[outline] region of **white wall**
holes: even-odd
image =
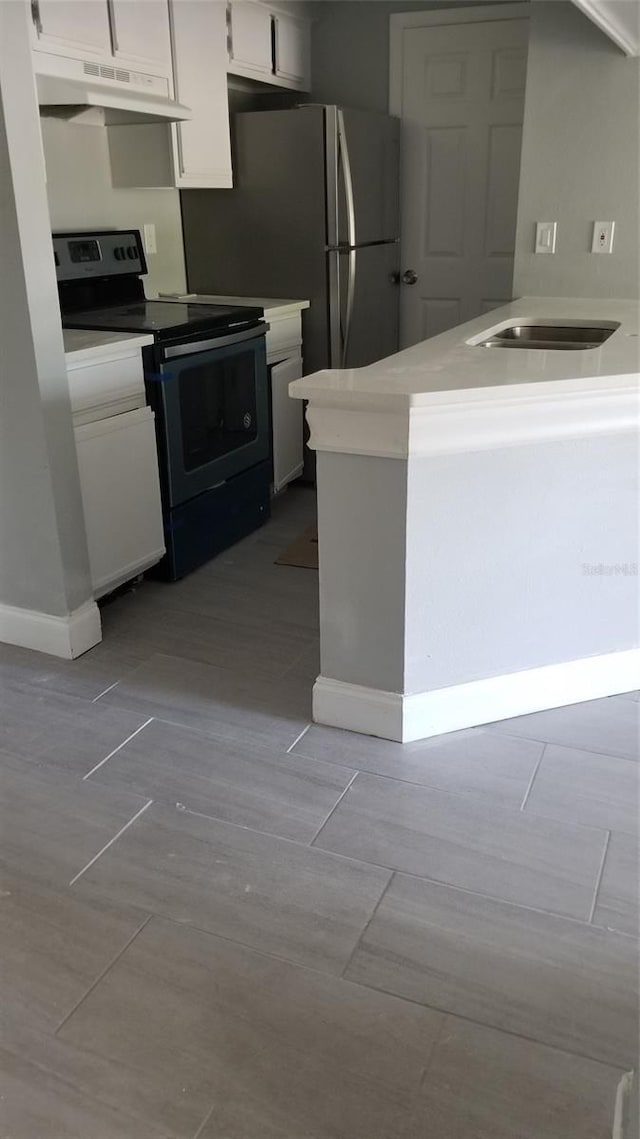
[[[147,256],[149,273],[145,281],[147,296],[154,296],[160,291],[184,291],[186,285],[179,194],[176,189],[114,189],[112,185],[107,133],[104,127],[74,124],[60,119],[43,117],[41,121],[47,171],[47,189],[52,228],[56,230],[96,228],[141,228],[146,223],[156,224],[157,254]]]
[[[407,611],[404,692],[414,693],[627,649],[637,644],[638,482],[639,442],[635,432],[506,448],[410,461],[408,494],[406,603]],[[586,567],[611,566],[610,573],[587,572]]]
[[[637,298],[639,294],[639,215],[640,59],[627,57],[572,4],[563,0],[540,0],[532,5],[514,281],[514,295],[551,295]],[[535,220],[558,220],[557,253],[552,256],[532,253]],[[615,249],[612,255],[594,255],[590,253],[593,220],[616,220]]]

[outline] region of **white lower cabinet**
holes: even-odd
[[[299,354],[270,366],[271,382],[273,449],[273,473],[274,491],[278,492],[303,472],[303,401],[290,399],[288,389],[289,383],[302,376],[302,358]]]
[[[99,598],[158,562],[165,552],[153,411],[146,406],[133,411],[74,427],[94,598]]]

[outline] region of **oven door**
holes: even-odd
[[[169,507],[174,507],[226,481],[269,457],[268,377],[266,363],[265,324],[256,328],[200,344],[163,346],[159,371],[151,384],[152,403],[159,413],[159,450],[163,457],[163,481]]]

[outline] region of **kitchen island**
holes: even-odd
[[[638,638],[638,304],[632,301],[523,298],[361,370],[323,371],[290,384],[291,396],[309,401],[310,444],[318,452],[321,672],[314,687],[314,716],[319,722],[405,741],[638,688],[640,681]],[[479,342],[512,324],[614,325],[602,346],[574,350],[482,347]]]

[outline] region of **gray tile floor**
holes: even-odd
[[[637,1061],[638,873],[638,701],[625,695],[404,746],[310,725],[310,688],[318,667],[317,574],[274,564],[274,558],[312,517],[313,494],[299,488],[283,496],[268,527],[174,587],[149,582],[105,607],[103,645],[71,663],[0,645],[1,1044],[0,1139],[609,1139],[619,1074]]]

